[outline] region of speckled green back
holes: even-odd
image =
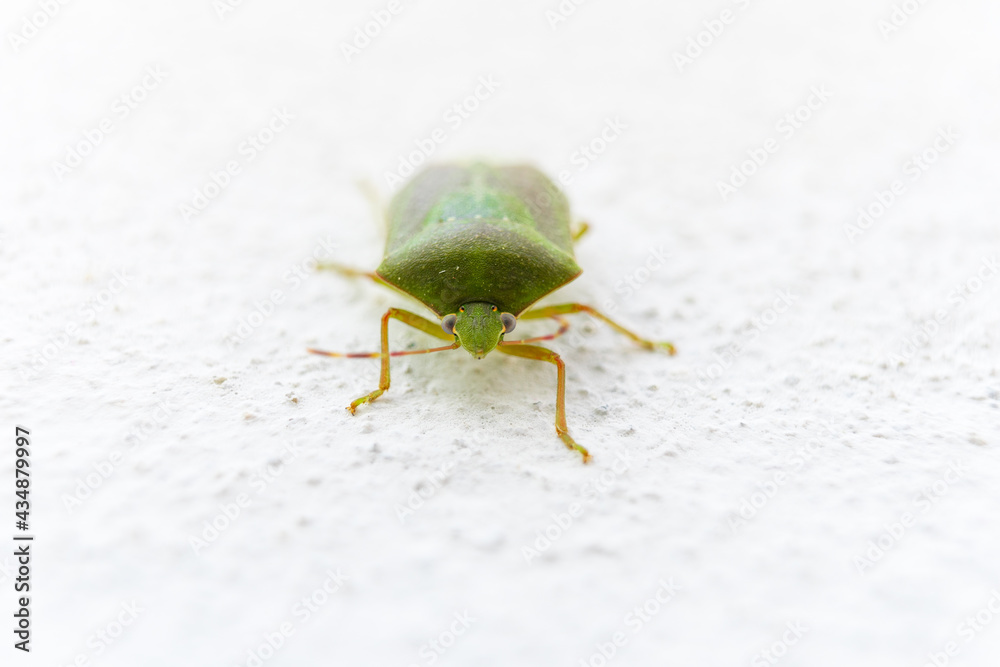
[[[389,232],[384,259],[376,271],[384,280],[419,299],[440,316],[457,311],[459,305],[480,300],[496,305],[500,310],[517,315],[545,295],[572,280],[582,272],[573,256],[568,203],[565,197],[546,176],[531,166],[493,167],[485,164],[430,166],[418,174],[392,199],[389,211]]]

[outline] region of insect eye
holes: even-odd
[[[514,315],[510,313],[503,312],[500,317],[502,323],[504,327],[503,333],[508,333],[512,332],[515,328],[516,324],[516,319]]]
[[[457,317],[455,314],[449,314],[442,319],[441,322],[442,329],[448,334],[455,334],[455,328]]]

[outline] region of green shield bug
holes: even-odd
[[[568,434],[565,410],[565,365],[559,354],[533,343],[557,338],[569,328],[563,315],[586,312],[647,349],[676,353],[672,343],[645,340],[589,306],[571,303],[529,309],[536,301],[579,276],[581,271],[574,258],[573,244],[586,230],[585,223],[573,233],[566,198],[546,176],[530,166],[450,165],[430,166],[415,176],[391,201],[388,213],[388,237],[383,261],[373,273],[334,264],[321,264],[319,268],[333,270],[349,276],[364,277],[407,294],[426,305],[440,320],[439,324],[401,308],[389,308],[381,320],[381,352],[341,353],[309,349],[314,354],[346,358],[381,358],[380,387],[347,406],[353,415],[358,407],[379,398],[390,386],[389,358],[464,348],[478,360],[494,350],[513,356],[552,363],[557,367],[556,428],[557,436],[587,462],[591,455]],[[392,318],[445,341],[450,345],[421,350],[389,352],[388,323]],[[518,319],[554,318],[560,328],[553,334],[518,340],[505,340],[514,329]]]

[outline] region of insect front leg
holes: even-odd
[[[660,342],[647,340],[620,325],[592,307],[577,303],[564,304],[542,307],[520,314],[519,319],[534,319],[585,312],[602,321],[620,333],[628,337],[644,348],[650,350],[662,350],[671,355],[676,354],[676,347],[670,342]]]
[[[359,406],[372,402],[390,388],[390,374],[389,363],[390,357],[417,354],[456,349],[460,344],[442,330],[440,325],[409,311],[397,308],[389,308],[381,319],[381,352],[373,353],[345,353],[329,352],[309,348],[309,352],[325,356],[348,358],[381,358],[379,388],[357,399],[350,404],[347,408],[353,415]],[[388,325],[390,317],[438,338],[452,341],[452,345],[422,350],[390,352],[388,340]]]
[[[555,426],[557,434],[567,447],[578,452],[582,455],[584,463],[590,462],[591,457],[587,449],[577,443],[569,434],[566,420],[565,401],[565,364],[558,354],[541,346],[519,344],[501,343],[496,349],[503,353],[528,359],[544,361],[554,364],[557,368],[557,389]]]
[[[383,316],[381,320],[381,350],[380,357],[381,361],[380,370],[379,388],[366,395],[354,400],[347,408],[353,416],[359,406],[374,401],[386,391],[390,386],[390,374],[388,332],[388,325],[389,319],[395,315],[394,309],[390,308]]]

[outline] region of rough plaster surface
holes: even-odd
[[[10,648],[12,558],[3,563],[4,664],[253,665],[268,637],[281,648],[262,653],[266,665],[599,665],[618,633],[613,665],[923,665],[954,642],[948,664],[986,666],[1000,656],[1000,621],[987,607],[1000,586],[998,308],[996,199],[998,12],[995,2],[926,3],[885,37],[877,24],[894,13],[891,2],[795,3],[585,3],[553,30],[545,15],[559,3],[406,2],[381,34],[348,64],[340,47],[386,3],[246,2],[223,14],[208,0],[147,5],[102,0],[67,4],[17,51],[8,37],[0,61],[3,342],[1,401],[4,429],[31,428],[34,649],[29,657]],[[678,345],[676,358],[648,353],[585,319],[552,346],[567,359],[569,428],[595,456],[586,467],[553,434],[555,369],[495,354],[478,363],[462,351],[394,361],[392,390],[352,418],[342,407],[377,384],[375,363],[310,357],[304,349],[374,350],[384,308],[412,305],[400,295],[308,269],[312,252],[366,269],[378,264],[383,236],[358,181],[389,197],[385,173],[437,127],[445,134],[433,158],[531,161],[553,175],[567,170],[574,213],[594,227],[577,248],[584,276],[549,300],[610,304],[623,324]],[[179,208],[232,160],[240,170],[204,210],[186,220]],[[769,140],[773,150],[744,186],[723,200],[716,184]],[[112,130],[68,175],[53,167],[105,117]],[[852,240],[845,229],[897,179],[901,186],[887,212]],[[726,10],[729,24],[680,72],[674,57]],[[457,128],[444,114],[476,89],[481,76],[499,85]],[[600,135],[608,119],[626,127],[583,171],[578,147]],[[294,116],[252,160],[243,141],[267,128],[276,111]],[[40,5],[22,0],[3,5],[3,25],[16,34]],[[776,124],[809,100],[813,89],[830,93],[790,135]],[[911,161],[944,131],[947,149],[914,180]],[[13,459],[8,448],[2,466],[5,541],[12,510]],[[116,102],[158,67],[166,75],[127,110]],[[243,499],[238,518],[196,550],[206,525]],[[424,347],[426,336],[399,328],[391,332],[394,345]],[[107,646],[97,632],[117,633],[134,603],[137,617]],[[265,318],[250,315],[277,290],[281,298]]]

